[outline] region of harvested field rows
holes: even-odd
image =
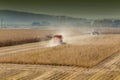
[[[0,79],[3,80],[120,80],[120,66],[119,68],[120,62],[120,52],[117,53],[105,60],[101,63],[98,65],[91,68],[86,68],[70,66],[58,66],[42,65],[26,65],[10,64],[0,64],[0,70],[3,72],[0,72]]]

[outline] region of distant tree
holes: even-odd
[[[50,23],[46,21],[43,21],[39,22],[34,22],[33,21],[32,26],[45,26],[50,25]]]
[[[32,26],[40,26],[40,22],[34,22],[33,21]]]

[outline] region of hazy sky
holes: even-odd
[[[15,10],[27,12],[31,12],[41,14],[41,13],[44,14],[61,15],[64,15],[76,17],[85,18],[120,18],[120,1],[118,0],[0,0],[0,10]]]

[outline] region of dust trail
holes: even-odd
[[[91,38],[93,38],[97,35],[85,34],[82,33],[82,32],[78,30],[73,30],[67,29],[63,28],[65,29],[60,29],[55,32],[54,35],[62,35],[63,37],[63,42],[65,42],[67,44],[74,44],[74,45],[78,43],[79,43],[79,45],[89,44],[87,43],[89,42],[85,40],[89,39],[88,40]],[[56,45],[56,42],[55,44],[52,38],[47,45],[47,47],[52,47],[60,45],[62,44],[59,44],[59,41]]]

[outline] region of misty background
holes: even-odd
[[[62,27],[60,26],[67,27],[113,27],[117,28],[120,27],[120,1],[118,0],[79,0],[80,1],[76,0],[1,0],[0,3],[0,24],[1,28],[47,28],[48,26],[51,27]]]

